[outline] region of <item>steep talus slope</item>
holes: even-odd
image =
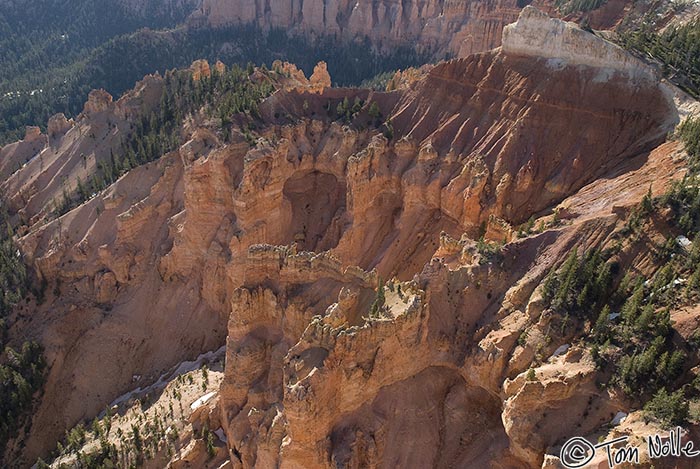
[[[623,159],[652,148],[675,123],[670,100],[653,85],[631,86],[625,76],[608,69],[554,65],[541,58],[495,54],[473,56],[439,65],[432,70],[426,80],[417,87],[414,94],[406,97],[393,117],[394,127],[421,142],[427,141],[436,152],[458,160],[457,154],[471,167],[471,172],[451,179],[442,190],[444,200],[478,183],[477,188],[469,190],[465,201],[455,205],[456,198],[445,202],[452,217],[477,225],[493,213],[512,222],[520,222],[601,174]],[[481,213],[479,207],[490,207],[489,212]],[[572,132],[579,125],[585,132]],[[603,80],[600,74],[612,74]],[[478,182],[471,177],[479,173]]]
[[[589,404],[580,397],[592,395],[596,373],[588,354],[576,349],[560,359],[572,364],[564,373],[555,363],[540,370],[545,378],[535,384],[524,379],[536,351],[517,343],[522,330],[531,327],[533,335],[558,326],[560,318],[545,311],[537,287],[549,270],[572,249],[607,245],[618,220],[613,212],[576,217],[577,206],[599,201],[598,177],[645,179],[649,166],[660,168],[654,178],[662,182],[677,176],[672,148],[654,149],[679,119],[666,88],[649,72],[630,74],[612,62],[591,61],[573,44],[540,57],[502,49],[440,64],[407,89],[390,93],[342,89],[280,90],[262,103],[254,140],[244,135],[252,126],[248,117],[233,116],[234,128],[227,143],[217,121],[200,112],[182,124],[187,143],[154,162],[139,166],[77,208],[48,223],[49,203],[61,193],[61,178],[73,183],[98,165],[87,154],[105,158],[135,117],[124,109],[149,109],[145,85],[115,104],[99,93],[93,95],[82,118],[10,178],[13,208],[31,227],[20,241],[25,254],[48,285],[46,301],[31,314],[21,309],[16,327],[33,331],[44,344],[51,369],[25,451],[26,462],[47,451],[66,428],[94,415],[126,390],[152,381],[177,362],[227,342],[227,364],[213,419],[226,433],[228,456],[236,467],[333,467],[457,466],[532,467],[541,465],[545,450],[562,438],[561,415],[550,408],[587,408],[576,421],[583,434],[608,421],[616,400],[605,396]],[[570,204],[571,223],[515,241],[512,227],[563,201]],[[543,20],[527,8],[514,32],[533,24],[554,36],[574,26]],[[474,240],[484,233],[487,239],[511,241],[492,253]],[[345,100],[358,105],[344,124],[336,120]],[[385,124],[369,115],[375,102]],[[620,205],[632,205],[644,194],[633,194]],[[540,353],[550,354],[558,344],[550,342]],[[536,403],[543,415],[527,412]],[[584,34],[581,41],[601,41]]]
[[[24,168],[14,173],[0,184],[11,210],[16,212],[23,221],[31,225],[44,218],[60,204],[65,191],[73,189],[67,182],[75,183],[79,177],[86,184],[91,176],[115,154],[121,151],[120,144],[133,130],[135,121],[149,113],[159,103],[162,90],[162,79],[158,76],[148,76],[136,85],[134,89],[115,102],[109,94],[102,90],[91,91],[82,113],[73,121],[60,114],[52,117],[47,126],[47,135],[42,137],[44,145],[34,152]],[[14,145],[6,146],[3,151],[12,151]]]
[[[78,420],[96,414],[120,394],[141,383],[139,377],[151,381],[174,364],[203,351],[216,349],[225,336],[225,318],[210,309],[200,296],[199,278],[193,276],[165,289],[157,269],[157,259],[162,255],[168,239],[167,219],[182,206],[182,164],[175,158],[163,158],[158,164],[133,170],[106,193],[41,229],[27,240],[43,253],[36,265],[51,285],[45,307],[31,319],[37,326],[53,367],[48,377],[41,406],[34,417],[43,439],[28,442],[28,451],[36,451],[31,444],[39,444],[42,451],[69,426]]]
[[[41,150],[46,146],[46,138],[37,127],[29,127],[26,131],[24,139],[18,142],[6,146],[2,148],[0,156],[0,176],[3,180],[19,169]]]

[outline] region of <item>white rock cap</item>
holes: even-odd
[[[573,23],[553,18],[531,6],[527,6],[521,12],[517,22],[508,25],[503,29],[502,50],[507,55],[529,56],[562,61],[567,65],[580,65],[610,69],[627,73],[632,78],[658,81],[659,77],[655,70],[620,47],[582,29]]]

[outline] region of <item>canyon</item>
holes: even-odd
[[[391,92],[332,87],[325,64],[319,64],[309,80],[291,64],[276,63],[277,76],[254,70],[249,80],[274,82],[276,90],[261,101],[254,127],[249,117],[234,116],[227,139],[220,119],[202,110],[187,117],[179,130],[185,143],[153,161],[136,167],[67,213],[54,217],[56,201],[92,176],[115,153],[140,117],[159,110],[165,78],[150,74],[118,100],[101,90],[91,92],[82,113],[74,119],[54,115],[45,134],[29,127],[25,139],[0,149],[0,172],[10,214],[20,227],[21,254],[47,288],[43,303],[28,298],[13,311],[11,334],[25,331],[44,346],[49,372],[31,421],[5,453],[22,468],[47,455],[70,427],[94,418],[126,392],[153,383],[179,363],[225,345],[225,366],[204,391],[214,393],[187,416],[194,430],[182,435],[182,451],[150,461],[151,467],[314,468],[345,467],[558,467],[558,449],[570,436],[648,432],[637,406],[613,390],[598,388],[602,373],[576,331],[563,328],[563,317],[546,306],[541,287],[550,271],[559,267],[570,252],[610,248],[647,191],[659,196],[686,172],[682,144],[666,138],[698,103],[659,77],[658,71],[594,34],[528,6],[522,9],[507,2],[338,2],[238,3],[235,10],[222,0],[204,0],[201,12],[211,24],[262,22],[315,34],[322,30],[354,37],[371,33],[388,47],[409,36],[428,49],[460,57],[433,65]],[[615,258],[622,266],[652,273],[651,253],[633,248]],[[190,70],[199,82],[225,67],[199,61]],[[207,459],[204,439],[194,428],[220,431],[215,449]],[[333,112],[347,102],[358,106],[345,122]],[[519,237],[518,228],[529,221],[543,229]],[[631,414],[622,424],[606,426],[621,411]]]

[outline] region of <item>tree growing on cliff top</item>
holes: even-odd
[[[385,304],[384,283],[380,276],[379,280],[375,298],[370,308],[370,318],[378,318]]]
[[[676,425],[682,425],[687,422],[689,415],[689,401],[686,399],[682,389],[669,393],[665,388],[661,388],[654,396],[644,407],[645,413],[659,422],[666,427],[670,427]]]
[[[381,112],[379,107],[375,100],[373,101],[370,106],[368,111],[368,115],[372,118],[375,119],[381,117]]]
[[[383,134],[386,139],[391,140],[394,138],[394,129],[391,120],[387,120],[385,124],[384,125],[384,129]]]

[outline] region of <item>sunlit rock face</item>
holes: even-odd
[[[338,0],[285,1],[275,0],[266,3],[254,0],[237,1],[227,0],[205,0],[197,16],[204,17],[213,27],[228,24],[255,24],[264,28],[277,27],[312,37],[320,35],[336,35],[346,40],[370,38],[373,44],[382,50],[387,51],[396,46],[415,46],[420,50],[432,52],[439,56],[450,54],[462,56],[499,46],[503,27],[517,18],[520,9],[513,0],[461,1],[457,0],[439,1],[397,1],[362,0],[358,1]]]

